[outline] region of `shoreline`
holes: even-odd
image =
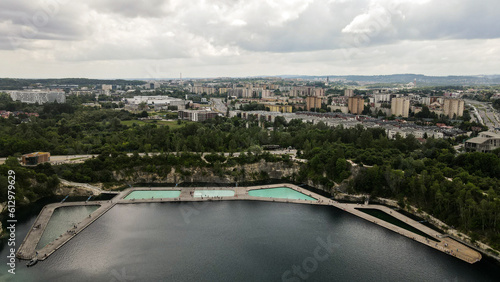
[[[323,196],[292,184],[284,183],[279,184],[251,186],[245,187],[189,187],[135,187],[125,189],[112,199],[108,201],[88,202],[56,203],[45,206],[40,213],[16,253],[17,258],[28,260],[32,259],[44,260],[113,207],[118,204],[153,203],[176,202],[211,201],[242,200],[276,202],[332,206],[364,219],[408,238],[472,264],[481,260],[482,254],[467,246],[414,220],[387,207],[380,205],[340,203]],[[57,208],[68,206],[84,206],[86,205],[99,205],[100,207],[89,216],[77,224],[75,228],[68,231],[41,249],[35,249],[53,212]],[[249,190],[276,188],[289,188],[315,199],[315,201],[307,200],[277,198],[257,197],[248,195]],[[432,237],[437,238],[440,242],[429,241],[427,238],[367,214],[356,208],[368,208],[380,210]],[[171,198],[131,199],[124,199],[133,191],[180,191],[179,197]],[[214,197],[193,197],[194,190],[234,190],[234,196]]]

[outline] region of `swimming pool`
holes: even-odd
[[[180,196],[180,190],[150,190],[148,191],[134,191],[132,192],[124,198],[129,200],[134,199],[149,199],[154,198],[152,199],[171,198],[176,198]]]
[[[290,188],[285,187],[281,187],[279,188],[274,188],[260,189],[250,190],[248,194],[251,196],[259,197],[278,198],[285,199],[308,200],[313,201],[317,201],[317,199],[313,198],[295,190]]]

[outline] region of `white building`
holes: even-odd
[[[144,102],[149,105],[175,106],[177,106],[179,110],[180,109],[184,109],[185,107],[185,100],[180,99],[167,96],[135,96],[132,98],[126,99],[129,104],[137,105]]]
[[[43,104],[49,102],[66,103],[66,97],[65,92],[61,91],[56,91],[28,90],[25,91],[10,91],[9,93],[11,97],[14,101],[20,101],[24,103],[28,103],[35,104],[33,103]]]

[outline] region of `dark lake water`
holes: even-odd
[[[294,204],[246,201],[229,201],[225,202],[136,204],[116,206],[47,259],[30,268],[25,267],[26,261],[18,262],[15,275],[7,274],[7,249],[4,243],[1,253],[4,262],[0,267],[0,281],[303,281],[499,281],[500,267],[490,262],[484,261],[471,265],[432,249],[335,208]],[[22,240],[34,220],[36,216],[17,226],[18,245]]]

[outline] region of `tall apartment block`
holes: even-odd
[[[348,109],[351,114],[355,114],[358,115],[362,114],[362,113],[364,109],[364,100],[363,98],[358,96],[359,97],[350,97],[348,100]]]
[[[391,114],[397,117],[399,116],[407,118],[409,115],[410,102],[408,99],[404,98],[393,98],[391,102]]]
[[[453,118],[454,116],[458,117],[463,116],[464,106],[464,101],[459,99],[445,99],[444,101],[444,105],[443,109],[444,115],[448,116],[449,118]]]

